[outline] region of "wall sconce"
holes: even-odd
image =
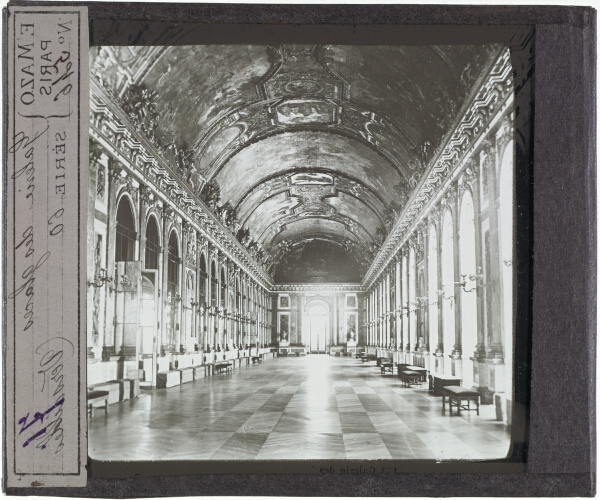
[[[445,300],[449,300],[450,302],[450,307],[452,307],[454,296],[446,296],[445,294],[444,287],[442,284],[442,289],[436,291],[438,296],[439,297]]]
[[[196,301],[191,301],[190,304],[191,307],[195,307],[199,305],[200,304]]]
[[[181,302],[181,295],[177,293],[173,296],[173,300],[172,298],[174,304]]]
[[[463,274],[460,276],[464,279],[460,282],[456,282],[454,283],[461,286],[465,292],[470,293],[474,291],[479,287],[487,286],[483,283],[484,277],[481,267],[476,267],[476,274]],[[467,282],[466,280],[467,278],[471,281],[475,282],[474,286],[468,290],[466,288]]]
[[[504,259],[504,261],[503,261],[506,267],[511,267],[513,262],[512,259]]]
[[[111,288],[111,291],[114,291],[118,293],[122,293],[127,291],[131,292],[136,291],[132,282],[128,277],[127,275],[121,275],[121,279],[117,285],[121,285],[123,289],[118,291],[117,287]],[[131,289],[129,290],[125,290],[129,288]]]
[[[102,287],[105,283],[109,283],[113,281],[112,277],[107,276],[107,272],[105,268],[100,268],[95,276],[93,281],[87,281],[88,286],[92,286],[96,288]]]

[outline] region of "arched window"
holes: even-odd
[[[227,287],[225,272],[223,268],[221,270],[221,287],[220,304],[221,308],[225,308],[226,306],[226,285]]]
[[[179,263],[180,265],[178,238],[175,231],[171,231],[169,240],[168,253],[167,285],[167,292],[170,297],[174,297],[178,290],[179,280]]]
[[[200,303],[206,304],[207,286],[207,276],[206,261],[203,254],[200,258],[200,282],[199,286],[200,290]]]
[[[160,243],[158,225],[155,217],[150,215],[146,228],[145,258],[145,269],[158,269],[158,263],[160,252]]]
[[[126,196],[123,196],[119,203],[117,211],[116,238],[115,261],[134,261],[135,244],[137,237],[134,219],[130,203]]]
[[[217,298],[218,290],[218,282],[216,268],[214,260],[211,264],[211,274],[210,278],[211,282],[211,306],[216,307],[218,303],[217,301],[218,297]]]

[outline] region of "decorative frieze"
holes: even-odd
[[[277,293],[304,292],[324,293],[329,292],[341,292],[345,293],[356,292],[364,292],[365,288],[361,285],[353,284],[279,284],[273,286],[273,290]]]
[[[126,183],[128,193],[130,194],[133,200],[137,203],[138,199],[138,196],[139,188],[134,185],[134,180],[133,176],[129,173],[127,173],[124,179],[125,179],[125,185]]]
[[[149,187],[145,186],[140,186],[140,196],[141,200],[146,206],[150,206],[155,203],[155,199],[153,195],[152,191]]]
[[[109,181],[111,185],[115,184],[119,185],[125,181],[124,177],[122,175],[123,167],[121,163],[113,157],[109,156],[108,161],[108,173]]]
[[[171,206],[167,205],[163,207],[163,217],[169,220],[170,221],[174,221],[176,216],[176,212],[175,211]]]

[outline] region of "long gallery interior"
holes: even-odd
[[[499,459],[509,454],[514,395],[515,161],[523,145],[515,139],[515,85],[527,85],[527,70],[515,81],[510,49],[499,44],[375,46],[311,45],[176,45],[168,46],[95,46],[90,53],[90,160],[88,222],[87,364],[89,456],[97,460],[424,459]]]

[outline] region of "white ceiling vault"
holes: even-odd
[[[165,147],[172,142],[174,151],[186,151],[204,182],[216,181],[220,188],[219,205],[233,207],[238,224],[269,255],[270,268],[276,282],[360,281],[394,222],[394,216],[401,211],[482,74],[497,53],[498,45],[416,46],[249,45],[156,47],[114,47],[114,57],[125,60],[131,83],[154,92],[159,120],[155,134]]]

